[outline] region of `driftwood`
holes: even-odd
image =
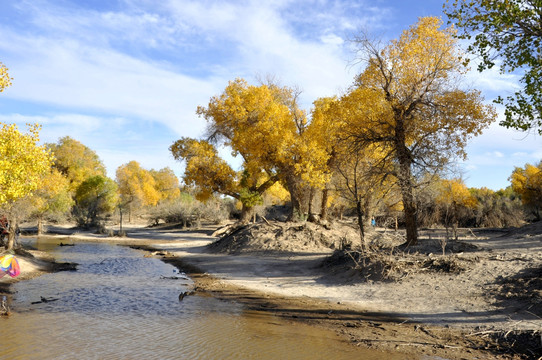
[[[40,301],[33,302],[30,304],[35,304],[46,303],[53,302],[58,300],[60,299],[54,298],[50,298],[48,299],[42,296],[40,297]]]
[[[179,296],[179,301],[181,301],[185,298],[184,297],[195,294],[195,292],[193,289],[192,291],[188,291],[180,293]]]

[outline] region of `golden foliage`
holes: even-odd
[[[49,149],[53,152],[56,159],[54,167],[67,177],[70,183],[70,191],[75,192],[78,186],[87,179],[93,176],[106,176],[106,171],[103,164],[95,152],[80,142],[67,136],[59,139],[58,144],[48,144]]]
[[[352,92],[364,91],[356,97],[366,99],[364,104],[356,106],[369,107],[376,106],[376,116],[361,115],[359,119],[365,119],[361,131],[369,132],[364,135],[371,139],[391,142],[397,140],[397,136],[404,137],[403,144],[411,149],[425,149],[421,153],[427,154],[426,149],[436,149],[440,154],[433,153],[430,157],[440,160],[450,156],[466,157],[464,150],[467,141],[470,137],[478,135],[497,117],[493,107],[484,104],[479,91],[465,91],[457,88],[458,81],[467,69],[462,60],[462,55],[456,45],[454,28],[441,29],[442,21],[434,17],[425,17],[409,28],[396,40],[380,51],[368,45],[371,55],[366,67],[356,80],[357,89]],[[395,140],[390,137],[395,134]]]
[[[455,208],[464,207],[462,208],[474,209],[477,204],[477,200],[475,196],[473,196],[462,180],[458,179],[446,180],[448,179],[440,180],[439,193],[435,200],[437,204],[448,206]]]
[[[39,216],[49,213],[63,213],[69,210],[74,203],[69,191],[69,180],[56,169],[51,168],[51,170],[45,173],[40,180],[39,185],[31,199],[31,202],[34,208],[33,212]]]
[[[360,102],[351,102],[351,110],[360,113],[353,123],[350,137],[359,148],[380,143],[378,150],[383,152],[383,158],[393,162],[394,166],[389,174],[396,177],[401,194],[407,232],[407,245],[417,244],[417,213],[414,192],[416,175],[425,172],[438,172],[455,157],[466,158],[465,146],[468,139],[481,133],[496,117],[494,109],[484,103],[479,91],[462,90],[458,87],[459,81],[467,70],[456,45],[453,28],[441,29],[442,21],[434,17],[425,17],[403,32],[401,36],[382,48],[363,35],[357,39],[366,67],[356,79],[356,87],[351,90],[353,100],[359,95]]]
[[[510,178],[512,189],[521,196],[522,204],[539,207],[542,203],[542,161],[536,166],[527,163],[523,168],[516,167]]]
[[[20,132],[15,124],[7,124],[1,123],[0,134],[0,204],[11,204],[18,199],[31,194],[37,189],[41,181],[43,175],[47,173],[51,167],[53,160],[53,155],[43,146],[38,145],[39,139],[40,124],[28,125],[28,133],[24,134]]]
[[[279,182],[275,182],[269,189],[267,189],[264,195],[264,200],[266,205],[278,205],[286,203],[290,199],[290,195],[288,191]]]
[[[169,147],[175,159],[186,162],[186,166],[183,179],[185,184],[189,186],[196,186],[198,190],[196,197],[200,200],[207,200],[216,192],[238,198],[238,193],[240,189],[236,173],[224,160],[220,158],[214,146],[207,141],[188,138],[182,138]]]
[[[244,169],[253,174],[258,174],[262,169],[269,169],[290,166],[294,157],[298,126],[303,126],[306,122],[304,114],[295,105],[293,90],[271,85],[254,86],[241,79],[229,82],[222,95],[211,98],[207,108],[198,107],[197,113],[209,121],[209,133],[232,148],[235,155],[240,154],[245,162]]]
[[[6,88],[12,85],[11,80],[13,79],[9,76],[8,69],[5,65],[0,62],[0,92],[3,92],[5,88]]]
[[[142,168],[139,163],[135,161],[132,161],[119,167],[116,172],[116,181],[117,181],[120,194],[123,198],[123,201],[130,202],[136,201],[143,206],[155,206],[161,198],[161,195],[157,189],[155,178],[153,176],[150,172]]]
[[[150,172],[153,177],[155,181],[155,187],[160,195],[160,200],[174,200],[179,198],[180,196],[179,180],[172,170],[168,167],[155,171],[157,170],[150,170]]]

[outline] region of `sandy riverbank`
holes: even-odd
[[[15,255],[20,267],[21,272],[17,277],[13,278],[7,275],[1,278],[0,279],[0,288],[5,288],[5,286],[15,282],[29,279],[54,270],[55,264],[54,259],[49,255],[47,253],[35,250],[16,250]]]
[[[172,263],[193,277],[198,291],[211,292],[216,296],[242,302],[255,309],[271,311],[277,315],[332,328],[354,345],[401,352],[416,357],[423,354],[452,359],[476,358],[480,359],[511,358],[538,358],[540,350],[532,338],[540,335],[542,328],[540,309],[540,297],[531,297],[514,288],[514,284],[525,284],[525,276],[540,268],[542,263],[542,235],[538,228],[523,231],[505,232],[488,232],[464,241],[475,246],[475,250],[454,255],[467,269],[457,273],[421,271],[394,281],[361,281],[344,273],[336,273],[322,266],[322,260],[330,256],[332,250],[287,252],[243,253],[235,255],[211,252],[207,245],[216,240],[211,234],[214,228],[205,228],[195,231],[135,227],[128,230],[128,237],[121,238],[83,233],[71,234],[69,230],[59,236],[65,236],[73,241],[119,241],[128,244],[145,245],[168,252],[164,260]],[[527,346],[535,352],[524,351]],[[516,348],[511,345],[516,340]]]
[[[207,245],[217,239],[204,234],[187,234],[186,241],[155,243],[153,247],[170,252],[166,260],[174,263],[195,277],[198,286],[219,296],[239,299],[258,308],[270,310],[281,315],[305,320],[335,329],[356,345],[403,352],[410,354],[429,354],[451,359],[472,358],[503,358],[540,357],[540,345],[531,340],[539,338],[542,327],[540,296],[521,292],[526,278],[542,266],[542,236],[535,227],[531,232],[485,232],[464,241],[472,247],[471,251],[452,255],[457,263],[466,267],[462,272],[419,271],[396,281],[360,281],[347,275],[330,273],[330,269],[321,266],[323,259],[329,257],[330,251],[318,252],[313,250],[308,252],[227,254],[210,252]],[[524,355],[514,354],[525,350]],[[436,259],[439,255],[428,254]],[[526,347],[532,348],[532,355]]]

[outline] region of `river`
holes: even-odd
[[[115,244],[82,242],[60,248],[58,239],[25,239],[38,249],[48,251],[59,261],[78,263],[77,270],[46,274],[31,280],[18,282],[11,287],[15,294],[9,298],[12,316],[0,318],[3,331],[0,337],[0,359],[242,359],[380,359],[384,354],[354,347],[342,341],[335,333],[301,323],[280,318],[268,313],[249,311],[240,304],[203,295],[187,296],[179,302],[179,294],[189,289],[193,281],[177,273],[174,267],[157,259],[144,257],[143,252]]]

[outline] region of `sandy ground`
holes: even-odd
[[[127,238],[113,238],[86,233],[74,233],[69,229],[55,228],[54,232],[74,241],[119,241],[161,250],[164,260],[176,265],[195,279],[196,290],[212,292],[217,296],[243,302],[256,309],[273,311],[280,316],[295,318],[335,329],[354,345],[404,353],[418,359],[423,354],[450,359],[540,358],[542,343],[537,345],[531,338],[542,338],[541,288],[521,288],[526,274],[542,267],[542,234],[538,227],[530,230],[509,232],[485,231],[462,241],[468,244],[475,245],[476,249],[449,255],[464,267],[464,271],[456,273],[431,271],[424,269],[392,281],[363,281],[348,272],[339,272],[321,265],[333,250],[320,247],[312,247],[296,252],[218,253],[210,251],[208,245],[218,239],[210,235],[217,227],[208,227],[190,231],[164,228],[160,229],[133,227],[127,229]],[[421,254],[415,258],[437,258],[439,254]],[[31,269],[35,265],[23,263],[21,267]]]
[[[468,264],[469,268],[458,274],[423,272],[396,281],[384,282],[361,282],[351,281],[347,278],[330,274],[321,265],[324,258],[330,255],[330,251],[265,255],[234,255],[209,253],[206,245],[217,239],[201,234],[187,234],[182,242],[156,243],[154,247],[166,250],[190,264],[199,268],[224,282],[258,291],[285,296],[308,297],[335,303],[340,303],[368,311],[384,312],[399,318],[406,318],[411,321],[432,324],[445,324],[460,328],[521,329],[542,330],[542,319],[520,303],[497,301],[491,295],[499,286],[498,280],[514,276],[523,269],[542,265],[542,234],[519,239],[491,236],[466,241],[481,247],[478,251],[454,255]]]
[[[518,276],[530,269],[539,269],[542,265],[542,236],[536,227],[531,233],[490,231],[483,231],[461,241],[474,247],[469,251],[448,255],[464,266],[465,270],[458,273],[427,271],[419,271],[395,281],[362,281],[345,273],[334,274],[320,264],[330,255],[331,250],[278,253],[236,254],[210,253],[207,245],[217,239],[202,234],[194,235],[181,242],[164,242],[153,246],[169,252],[180,261],[180,267],[194,267],[218,280],[212,290],[232,288],[250,290],[266,296],[311,301],[312,307],[320,309],[319,313],[331,312],[326,318],[333,318],[341,321],[330,325],[340,329],[355,343],[386,349],[400,350],[396,347],[416,347],[408,351],[416,353],[425,346],[429,352],[450,358],[470,358],[475,355],[464,350],[506,350],[507,346],[494,341],[491,335],[521,333],[526,330],[539,336],[542,329],[541,288],[533,289],[539,293],[525,294],[510,287]],[[370,322],[387,323],[385,330],[377,328],[382,333],[367,339],[367,330],[374,331]],[[428,258],[440,258],[440,254],[424,254]],[[416,331],[417,327],[422,326],[428,332]],[[333,312],[344,315],[337,318],[332,317]],[[351,320],[358,320],[368,326],[363,326]],[[488,358],[494,358],[495,353],[489,352]],[[515,350],[510,349],[511,357]]]

